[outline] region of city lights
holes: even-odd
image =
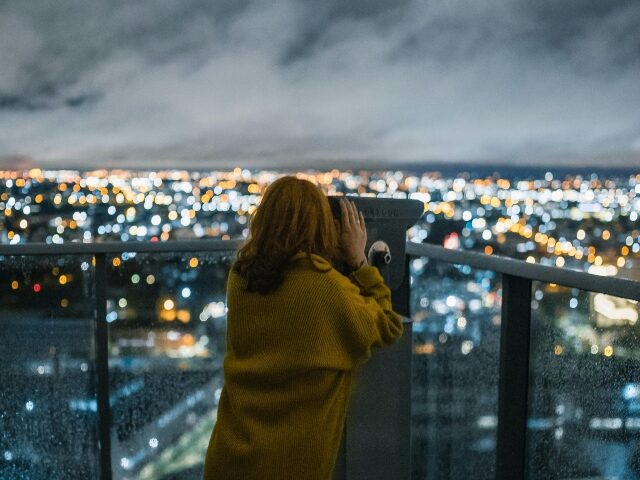
[[[632,175],[626,178],[604,179],[594,175],[568,177],[563,180],[549,173],[543,179],[511,181],[505,178],[442,178],[434,174],[417,175],[398,171],[369,172],[365,175],[344,171],[333,171],[301,174],[329,194],[340,193],[416,199],[424,203],[425,218],[408,232],[410,240],[429,240],[433,223],[466,222],[466,226],[439,242],[448,248],[478,249],[488,254],[506,254],[515,249],[524,260],[544,263],[549,258],[557,267],[582,268],[582,264],[600,266],[612,265],[625,269],[634,268],[630,261],[640,253],[639,231],[632,228],[622,236],[610,224],[636,221],[640,210],[640,178]],[[259,203],[262,191],[281,174],[237,168],[231,171],[193,172],[174,170],[140,172],[99,170],[90,172],[42,170],[32,177],[33,170],[21,172],[0,171],[1,206],[6,219],[11,216],[14,229],[5,231],[2,240],[7,243],[87,241],[96,235],[120,241],[153,240],[167,241],[174,237],[192,237],[245,238],[247,218]],[[51,230],[39,209],[48,206],[58,212]],[[197,267],[198,258],[188,260],[191,268]],[[97,208],[104,208],[104,214],[96,216]],[[113,259],[113,267],[119,266],[118,260]]]
[[[172,310],[174,307],[175,305],[173,301],[174,300],[168,299],[166,300],[165,300],[163,304],[163,308],[166,310]]]
[[[527,262],[522,268],[538,270],[540,265],[610,277],[639,278],[640,262],[640,174],[606,178],[596,175],[568,175],[561,179],[550,172],[530,178],[477,177],[391,171],[352,172],[336,170],[297,172],[329,194],[414,199],[423,203],[423,216],[407,232],[408,242],[437,244],[451,251],[468,250],[495,257],[509,257]],[[40,170],[0,172],[0,220],[4,222],[0,242],[7,244],[47,243],[164,242],[210,238],[240,240],[250,236],[251,219],[268,185],[285,173],[237,168],[229,171]],[[124,250],[106,255],[109,368],[124,379],[110,392],[115,405],[136,391],[130,378],[143,371],[148,385],[173,385],[172,370],[214,406],[219,388],[200,389],[200,375],[209,368],[220,368],[224,355],[227,303],[223,285],[229,258],[198,249],[190,253],[137,254]],[[418,380],[414,389],[425,388],[416,408],[426,417],[443,412],[472,412],[459,416],[479,455],[495,451],[494,434],[497,422],[487,385],[495,386],[502,328],[503,278],[494,272],[422,257],[409,258],[410,271],[413,363]],[[623,367],[640,359],[636,341],[639,308],[637,302],[568,287],[560,283],[533,282],[531,290],[532,337],[531,368],[550,385],[544,393],[544,416],[528,419],[528,429],[547,432],[550,444],[558,445],[575,435],[575,424],[587,431],[640,430],[640,419],[626,414],[587,411],[582,392],[574,398],[552,382],[568,381],[560,373],[614,367],[623,372],[600,392],[605,406],[609,394],[630,407],[639,402],[638,385]],[[77,319],[90,318],[95,302],[91,288],[97,260],[87,256],[72,261],[63,256],[32,272],[18,265],[5,276],[5,294],[29,307],[46,303],[46,322],[59,327],[66,338],[76,334]],[[71,373],[92,376],[97,372],[93,357],[78,346],[72,352],[52,341],[25,371],[42,383]],[[153,420],[168,428],[178,417],[185,426],[202,418],[192,411],[194,394],[175,396]],[[160,428],[137,434],[138,452],[160,457],[174,440]],[[114,465],[133,477],[145,469],[139,453],[120,449]],[[21,415],[34,417],[45,409],[39,397],[33,394],[14,403]],[[68,410],[97,412],[95,398],[71,398]],[[135,410],[152,403],[166,400],[151,394],[143,403],[136,398]],[[11,445],[3,448],[5,457],[17,454]],[[582,388],[592,388],[589,382],[575,374]]]

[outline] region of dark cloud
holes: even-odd
[[[596,73],[605,69],[623,70],[640,67],[640,36],[637,32],[640,21],[640,3],[634,0],[611,1],[585,0],[575,0],[567,2],[555,2],[545,0],[537,2],[522,2],[523,15],[531,15],[533,25],[526,38],[530,45],[536,45],[542,52],[560,56],[566,61],[572,62],[576,68],[584,72]]]
[[[191,163],[235,161],[275,162],[388,160],[553,162],[557,159],[568,164],[610,158],[618,164],[636,165],[640,156],[640,37],[636,32],[640,19],[640,2],[587,0],[550,1],[502,0],[437,2],[372,0],[339,1],[283,0],[263,2],[245,0],[85,1],[0,1],[0,156],[26,155],[43,162],[123,161],[169,163],[188,159]]]
[[[15,110],[36,110],[43,107],[43,105],[39,105],[36,100],[28,96],[10,95],[0,95],[0,110],[4,109]]]
[[[7,2],[0,7],[0,36],[5,53],[1,58],[10,64],[8,74],[0,74],[0,94],[8,98],[20,99],[16,106],[27,106],[32,109],[69,105],[69,91],[72,98],[95,97],[95,92],[87,90],[91,86],[82,84],[83,76],[97,69],[115,55],[127,52],[138,59],[141,68],[178,60],[182,57],[207,56],[221,48],[225,38],[225,26],[248,5],[248,1],[233,1],[227,0],[214,2],[198,1],[87,2],[74,0],[64,0],[57,2],[38,1],[28,2]],[[11,102],[4,102],[7,109]]]
[[[410,4],[410,0],[399,0],[392,2],[385,0],[354,0],[346,2],[338,0],[319,2],[311,0],[306,0],[300,13],[302,18],[295,28],[295,33],[284,48],[279,57],[281,65],[286,66],[305,59],[320,51],[337,43],[350,34],[348,30],[341,36],[331,35],[336,24],[346,23],[356,26],[361,22],[373,23],[378,30],[388,29],[401,20],[403,15]]]

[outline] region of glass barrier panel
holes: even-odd
[[[119,255],[108,256],[107,318],[109,333],[110,398],[112,422],[112,460],[114,479],[201,479],[203,462],[216,415],[216,407],[222,385],[222,363],[225,351],[226,319],[226,277],[232,261],[231,253],[176,253],[146,254],[125,252]]]
[[[0,256],[0,361],[2,365],[0,372],[0,478],[16,480],[63,480],[99,478],[99,469],[96,400],[96,376],[94,342],[95,327],[94,312],[94,273],[91,255],[67,256]]]
[[[413,480],[434,479],[493,479],[495,474],[495,458],[497,415],[497,396],[501,311],[501,276],[491,271],[474,269],[466,265],[454,265],[421,257],[413,257],[410,261],[411,289],[410,306],[413,323],[412,438],[412,476]]]
[[[604,294],[569,288],[553,284],[533,282],[528,426],[527,431],[527,462],[528,478],[532,480],[562,479],[571,480],[594,478],[640,480],[640,324],[638,320],[640,308],[637,302]]]

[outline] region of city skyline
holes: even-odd
[[[0,8],[0,109],[0,166],[6,168],[39,167],[186,167],[197,168],[346,167],[411,163],[464,163],[578,167],[634,167],[640,163],[639,60],[640,43],[634,32],[640,16],[640,5],[629,1],[601,2],[581,0],[568,5],[544,1],[531,5],[521,0],[494,0],[472,5],[457,1],[439,5],[416,2],[325,2],[321,5],[291,0],[264,5],[257,2],[179,2],[162,5],[99,2],[89,5],[67,0],[63,2],[4,2]]]
[[[636,226],[640,210],[640,175],[605,176],[592,175],[555,176],[550,171],[539,177],[449,176],[427,172],[419,175],[401,171],[357,172],[335,170],[288,173],[315,183],[328,195],[349,195],[416,199],[424,204],[423,218],[407,232],[409,241],[441,244],[448,248],[480,250],[489,255],[496,253],[557,266],[600,271],[604,274],[637,277],[637,264],[633,267],[640,250]],[[228,171],[146,170],[98,170],[91,172],[60,170],[0,171],[0,224],[5,227],[0,242],[12,244],[39,242],[50,243],[142,240],[153,241],[207,237],[227,239],[248,237],[248,220],[255,210],[267,185],[286,173],[266,170],[253,171],[237,167]]]

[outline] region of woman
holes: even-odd
[[[219,400],[217,422],[211,436],[204,466],[204,480],[274,480],[278,479],[327,480],[331,478],[341,439],[354,369],[370,357],[372,347],[393,343],[402,333],[401,316],[392,310],[390,291],[376,267],[368,265],[364,251],[367,238],[363,215],[350,200],[340,199],[341,218],[339,222],[333,218],[328,200],[319,188],[309,181],[289,176],[276,180],[268,187],[251,221],[248,241],[239,250],[227,280],[227,353],[224,360],[224,386]],[[347,277],[333,268],[333,262],[344,262],[351,270]]]

